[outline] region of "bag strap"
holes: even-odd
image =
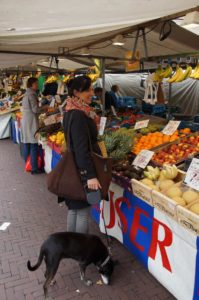
[[[68,151],[71,151],[71,143],[70,132],[72,121],[73,111],[72,111],[69,117],[68,125],[67,134],[67,145]]]

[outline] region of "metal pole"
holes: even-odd
[[[103,88],[102,93],[102,104],[103,108],[102,113],[103,117],[105,114],[105,91],[106,93],[105,88],[105,58],[102,58],[101,61],[101,68],[102,84],[102,90]]]
[[[171,104],[172,90],[172,85],[173,84],[169,83],[169,92],[168,107],[168,118],[170,118],[171,110]]]

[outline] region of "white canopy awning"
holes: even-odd
[[[37,0],[17,0],[1,0],[0,37],[0,50],[4,51],[8,50],[56,54],[59,47],[64,47],[74,54],[79,52],[79,48],[83,47],[91,43],[97,43],[103,39],[103,43],[99,44],[90,48],[91,53],[95,55],[102,55],[118,57],[124,57],[125,50],[132,50],[133,39],[128,38],[123,48],[117,48],[111,45],[109,47],[107,41],[115,35],[126,30],[130,32],[136,30],[133,26],[164,17],[176,14],[183,11],[194,8],[198,5],[198,0],[182,0],[178,1],[168,0],[158,0],[144,0],[138,1],[126,0],[122,2],[119,0],[86,0],[82,1],[78,0],[45,0],[41,1]],[[147,36],[147,40],[149,49],[149,56],[166,55],[194,51],[199,50],[199,44],[198,37],[174,24],[171,36],[163,42],[159,42],[159,37],[160,25],[155,28],[149,24],[147,31],[153,29]],[[0,68],[18,64],[26,64],[42,57],[26,56],[24,55],[17,58],[15,55],[4,55],[0,54]],[[144,55],[143,47],[143,43],[140,38],[138,45],[142,55]],[[78,62],[84,64],[90,63],[90,60],[85,58]]]

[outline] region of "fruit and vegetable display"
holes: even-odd
[[[199,136],[197,135],[191,135],[193,136],[184,137],[177,143],[175,143],[171,145],[166,146],[156,152],[153,157],[153,162],[157,164],[162,165],[166,163],[169,164],[176,164],[186,159],[191,156],[195,155],[199,153]]]
[[[163,144],[172,142],[177,140],[181,137],[191,132],[189,128],[186,128],[181,130],[177,130],[171,135],[166,135],[161,132],[157,132],[159,131],[149,133],[138,138],[137,138],[132,150],[133,153],[138,154],[141,150],[150,149],[159,146]],[[141,133],[144,134],[144,129],[142,129]]]
[[[199,215],[198,204],[197,202],[195,205],[195,201],[199,200],[199,193],[193,189],[189,188],[184,184],[182,180],[179,181],[178,175],[180,171],[175,165],[173,166],[169,165],[165,165],[162,170],[157,167],[148,166],[144,172],[144,178],[140,180],[143,184],[151,188],[151,189],[160,193],[176,202],[176,204],[186,208]]]
[[[64,133],[63,132],[59,132],[56,134],[50,135],[48,138],[50,141],[58,145],[63,145],[65,140],[64,135]]]
[[[135,135],[136,134],[134,129],[130,129],[122,128],[115,131],[110,131],[106,133],[101,137],[100,136],[100,140],[103,140],[105,144],[108,156],[112,158],[115,162],[125,160],[132,147],[133,139]]]

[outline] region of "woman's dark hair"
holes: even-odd
[[[70,97],[75,96],[74,93],[74,91],[83,92],[88,91],[91,86],[92,82],[90,78],[87,76],[84,75],[76,77],[69,82],[68,89],[69,95]]]
[[[27,88],[31,88],[34,83],[39,81],[38,80],[38,79],[34,77],[30,77],[27,81]]]

